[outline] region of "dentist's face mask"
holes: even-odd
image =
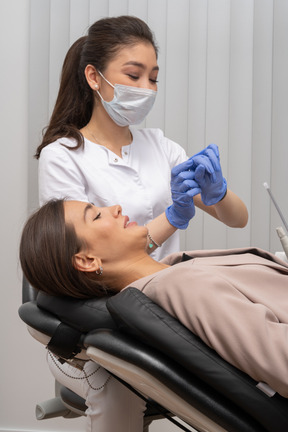
[[[152,108],[156,97],[157,92],[153,90],[117,84],[114,86],[104,77],[100,71],[97,71],[100,75],[110,86],[114,88],[114,98],[109,102],[105,101],[98,90],[96,91],[100,97],[103,106],[109,115],[116,124],[123,127],[125,126],[138,124],[142,122],[148,114]]]

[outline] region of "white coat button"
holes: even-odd
[[[114,158],[114,162],[118,163],[116,162],[118,162],[118,158]]]

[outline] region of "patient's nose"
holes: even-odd
[[[122,207],[120,205],[116,205],[111,207],[109,208],[111,208],[111,212],[112,214],[115,218],[122,214]]]

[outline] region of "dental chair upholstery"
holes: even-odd
[[[19,310],[20,317],[26,324],[34,337],[47,345],[48,349],[60,357],[72,362],[82,358],[89,358],[100,364],[141,396],[148,399],[148,405],[160,410],[161,415],[170,412],[198,431],[221,432],[288,432],[288,400],[266,389],[246,375],[226,362],[187,329],[137,289],[131,287],[112,297],[104,299],[79,300],[53,297],[40,292],[36,297],[35,290],[24,281],[23,288],[23,303]],[[66,409],[65,416],[81,415],[85,409],[85,402],[67,389],[61,388],[57,396]],[[70,401],[70,396],[75,397],[74,408]],[[184,426],[178,425],[185,430],[191,430]]]

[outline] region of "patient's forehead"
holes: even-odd
[[[85,208],[87,208],[87,206],[91,206],[92,205],[86,202],[72,200],[70,201],[64,201],[64,213],[65,221],[74,223],[81,220],[84,216]]]

